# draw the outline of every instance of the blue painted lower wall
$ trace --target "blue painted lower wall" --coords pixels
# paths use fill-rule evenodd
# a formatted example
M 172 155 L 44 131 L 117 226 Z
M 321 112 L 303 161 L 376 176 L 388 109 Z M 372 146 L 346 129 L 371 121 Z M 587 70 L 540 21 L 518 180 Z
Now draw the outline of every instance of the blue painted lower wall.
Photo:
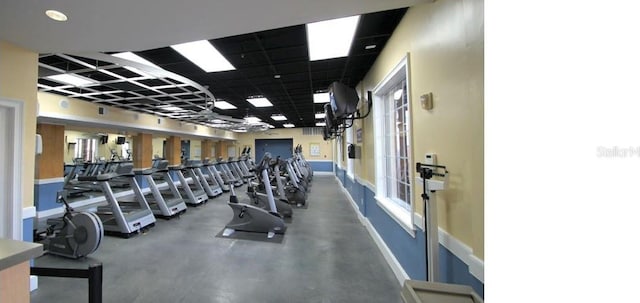
M 35 226 L 34 225 L 34 217 L 30 217 L 32 218 L 24 218 L 23 221 L 23 233 L 22 240 L 26 242 L 33 242 L 33 235 Z M 33 260 L 34 259 L 30 260 L 30 265 L 33 266 L 34 262 Z
M 331 161 L 316 161 L 310 160 L 306 162 L 308 162 L 314 172 L 331 172 L 333 167 L 333 162 Z
M 145 177 L 141 175 L 136 175 L 135 178 L 138 185 L 141 189 L 144 189 L 149 187 L 149 185 Z
M 379 206 L 375 199 L 375 194 L 370 188 L 346 175 L 345 171 L 334 164 L 335 173 L 336 177 L 358 206 L 360 212 L 372 225 L 408 275 L 411 279 L 422 280 L 426 279 L 427 264 L 426 259 L 425 234 L 418 229 L 414 238 L 407 232 Z M 446 248 L 440 244 L 440 256 L 439 265 L 441 280 L 447 283 L 469 285 L 482 297 L 484 297 L 484 284 L 469 273 L 468 265 Z
M 26 218 L 24 219 L 23 220 L 23 236 L 22 240 L 26 242 L 33 242 L 34 219 L 35 218 Z
M 34 198 L 35 202 L 34 205 L 38 211 L 43 211 L 55 208 L 61 207 L 61 205 L 56 202 L 56 198 L 57 192 L 63 189 L 64 181 L 49 183 L 41 184 L 34 184 Z

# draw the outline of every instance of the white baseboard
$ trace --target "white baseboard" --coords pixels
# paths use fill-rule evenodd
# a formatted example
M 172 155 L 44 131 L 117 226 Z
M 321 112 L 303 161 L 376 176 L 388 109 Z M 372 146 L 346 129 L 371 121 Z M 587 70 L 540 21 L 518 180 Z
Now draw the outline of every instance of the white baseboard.
M 384 241 L 367 218 L 362 215 L 356 203 L 349 194 L 342 186 L 342 190 L 348 198 L 352 207 L 357 214 L 359 221 L 363 224 L 383 255 L 387 263 L 390 267 L 396 278 L 401 286 L 404 284 L 405 280 L 410 279 L 410 278 L 393 254 Z
M 38 287 L 38 276 L 31 275 L 30 278 L 30 291 L 33 291 L 37 289 Z
M 39 185 L 55 183 L 59 183 L 64 182 L 65 178 L 63 177 L 58 177 L 56 178 L 40 179 L 36 179 L 34 180 L 34 184 Z
M 439 243 L 449 250 L 453 254 L 467 265 L 469 269 L 469 273 L 484 284 L 484 261 L 475 256 L 471 248 L 439 227 Z M 362 215 L 358 209 L 358 206 L 345 188 L 341 186 L 342 190 L 348 198 L 358 215 L 360 222 L 365 226 L 383 254 L 389 265 L 391 267 L 400 283 L 404 283 L 404 279 L 408 279 L 408 276 L 379 235 L 368 219 Z M 424 221 L 423 216 L 414 212 L 414 225 L 424 231 Z M 335 179 L 339 181 L 337 175 Z
M 441 228 L 439 228 L 439 242 L 453 254 L 461 260 L 467 265 L 469 269 L 469 273 L 479 280 L 480 282 L 484 283 L 484 261 L 480 259 L 473 254 L 473 250 L 468 246 L 459 240 L 449 234 Z

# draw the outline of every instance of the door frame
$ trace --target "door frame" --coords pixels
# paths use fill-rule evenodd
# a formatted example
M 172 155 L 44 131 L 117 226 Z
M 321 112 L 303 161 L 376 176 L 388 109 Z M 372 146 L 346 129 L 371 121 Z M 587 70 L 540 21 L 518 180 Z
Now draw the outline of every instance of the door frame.
M 0 224 L 5 224 L 5 234 L 0 236 L 10 238 L 16 240 L 23 240 L 22 221 L 22 209 L 23 187 L 22 180 L 23 142 L 24 102 L 0 97 L 0 107 L 7 110 L 8 118 L 6 122 L 8 138 L 7 142 L 0 142 L 0 150 L 6 157 L 3 172 L 7 177 L 4 183 L 5 190 L 0 193 L 0 200 L 8 201 L 9 203 L 0 202 L 0 207 L 4 208 L 3 217 Z

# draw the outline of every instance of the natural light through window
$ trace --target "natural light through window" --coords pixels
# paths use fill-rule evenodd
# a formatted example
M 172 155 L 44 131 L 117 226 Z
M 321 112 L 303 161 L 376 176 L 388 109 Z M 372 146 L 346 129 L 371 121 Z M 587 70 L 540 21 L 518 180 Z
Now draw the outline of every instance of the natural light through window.
M 412 176 L 410 131 L 409 108 L 410 104 L 408 90 L 407 58 L 400 62 L 374 90 L 374 130 L 375 136 L 374 145 L 375 149 L 376 193 L 376 200 L 408 233 L 413 233 L 412 198 L 411 180 Z

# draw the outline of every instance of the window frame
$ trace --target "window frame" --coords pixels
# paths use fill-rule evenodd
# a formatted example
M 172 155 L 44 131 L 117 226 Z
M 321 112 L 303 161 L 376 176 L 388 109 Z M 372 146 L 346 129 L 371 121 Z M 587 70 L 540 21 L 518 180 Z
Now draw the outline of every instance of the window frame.
M 406 83 L 407 108 L 406 135 L 407 153 L 408 165 L 413 164 L 412 148 L 411 106 L 411 98 L 409 54 L 407 53 L 385 77 L 375 87 L 372 92 L 373 96 L 374 106 L 373 105 L 375 168 L 376 179 L 375 190 L 375 198 L 378 205 L 404 229 L 412 236 L 415 237 L 414 213 L 413 184 L 412 180 L 413 176 L 410 169 L 407 182 L 409 186 L 408 203 L 398 201 L 389 197 L 387 191 L 388 185 L 386 173 L 386 167 L 387 163 L 384 160 L 387 155 L 385 149 L 387 140 L 384 125 L 389 122 L 385 118 L 385 98 L 389 93 L 403 78 Z

